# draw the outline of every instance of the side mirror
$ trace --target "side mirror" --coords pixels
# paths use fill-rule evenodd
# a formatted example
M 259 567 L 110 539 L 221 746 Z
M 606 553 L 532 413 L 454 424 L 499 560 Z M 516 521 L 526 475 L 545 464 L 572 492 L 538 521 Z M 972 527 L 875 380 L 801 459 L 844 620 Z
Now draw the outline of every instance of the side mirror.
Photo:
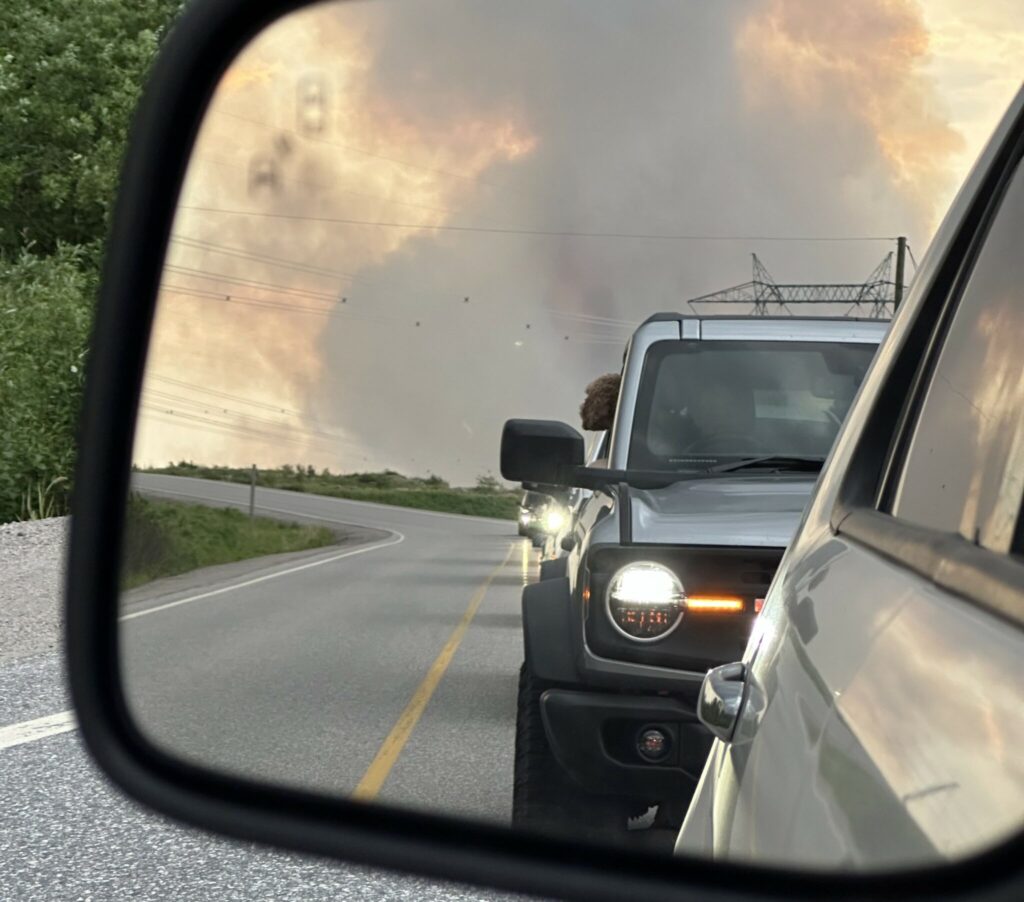
M 500 470 L 503 477 L 507 480 L 565 486 L 566 475 L 571 469 L 582 466 L 584 462 L 584 441 L 580 433 L 568 425 L 558 421 L 514 419 L 506 421 L 502 434 L 500 458 Z
M 736 725 L 743 696 L 745 681 L 745 669 L 743 663 L 735 662 L 710 669 L 704 679 L 698 703 L 697 715 L 700 721 L 719 739 L 726 742 L 731 741 Z

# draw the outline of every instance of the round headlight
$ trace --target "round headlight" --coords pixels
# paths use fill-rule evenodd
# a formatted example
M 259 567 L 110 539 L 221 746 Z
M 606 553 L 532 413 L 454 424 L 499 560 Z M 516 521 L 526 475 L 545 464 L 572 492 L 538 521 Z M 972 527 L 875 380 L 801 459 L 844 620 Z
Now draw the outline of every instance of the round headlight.
M 625 566 L 614 575 L 609 585 L 607 595 L 607 611 L 613 626 L 626 637 L 636 641 L 653 641 L 666 637 L 682 620 L 685 595 L 684 586 L 674 572 L 659 564 L 651 562 L 637 562 Z

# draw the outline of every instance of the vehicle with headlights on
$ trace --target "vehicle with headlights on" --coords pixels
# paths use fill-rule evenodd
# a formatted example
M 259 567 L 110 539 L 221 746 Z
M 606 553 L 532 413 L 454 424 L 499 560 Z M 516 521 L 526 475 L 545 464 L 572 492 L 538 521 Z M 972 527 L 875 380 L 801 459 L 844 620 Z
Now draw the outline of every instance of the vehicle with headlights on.
M 798 526 L 811 491 L 888 325 L 877 320 L 746 317 L 692 317 L 661 313 L 641 324 L 626 347 L 617 415 L 609 436 L 607 467 L 584 466 L 583 437 L 568 425 L 552 421 L 509 420 L 502 436 L 501 469 L 505 478 L 590 489 L 563 544 L 568 555 L 556 563 L 564 570 L 524 589 L 522 607 L 525 655 L 519 687 L 512 822 L 533 829 L 584 831 L 598 836 L 655 826 L 674 838 L 711 745 L 711 734 L 696 716 L 698 693 L 707 670 L 740 657 L 784 550 Z
M 568 504 L 561 499 L 568 494 L 553 487 L 554 495 L 532 489 L 527 489 L 520 502 L 518 518 L 518 536 L 529 538 L 535 547 L 542 547 L 549 536 L 559 533 L 564 528 L 569 516 Z
M 571 550 L 575 526 L 586 502 L 593 494 L 591 490 L 573 486 L 569 491 L 566 504 L 566 515 L 557 531 L 548 533 L 541 544 L 540 580 L 565 576 L 567 561 L 566 552 Z M 586 457 L 586 467 L 606 467 L 607 463 L 610 435 L 607 431 L 600 431 L 595 433 Z

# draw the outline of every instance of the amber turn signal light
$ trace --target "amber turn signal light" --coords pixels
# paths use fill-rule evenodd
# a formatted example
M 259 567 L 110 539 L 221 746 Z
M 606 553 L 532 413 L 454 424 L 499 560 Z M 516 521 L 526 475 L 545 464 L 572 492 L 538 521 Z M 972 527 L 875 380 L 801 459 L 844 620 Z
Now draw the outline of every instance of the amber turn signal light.
M 740 598 L 724 596 L 688 596 L 686 600 L 686 606 L 690 611 L 700 612 L 738 613 L 744 609 L 744 602 Z

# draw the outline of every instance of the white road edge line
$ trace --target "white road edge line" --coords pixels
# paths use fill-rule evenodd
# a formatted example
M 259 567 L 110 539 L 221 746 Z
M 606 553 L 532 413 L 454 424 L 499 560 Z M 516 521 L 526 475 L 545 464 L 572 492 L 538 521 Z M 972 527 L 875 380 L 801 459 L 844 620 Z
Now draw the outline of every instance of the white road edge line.
M 365 546 L 274 572 L 216 589 L 179 599 L 119 617 L 119 621 L 123 622 L 225 593 L 297 572 L 327 564 L 342 559 L 366 553 L 399 544 L 405 540 L 405 536 L 401 533 L 394 531 L 391 539 L 372 545 Z
M 78 729 L 77 724 L 73 711 L 69 710 L 54 714 L 0 728 L 0 750 Z
M 399 544 L 405 540 L 404 534 L 393 531 L 392 538 L 383 542 L 354 549 L 324 558 L 203 593 L 181 599 L 141 611 L 122 616 L 118 620 L 125 621 L 213 596 L 345 558 Z M 0 728 L 0 750 L 35 741 L 77 729 L 77 721 L 72 709 L 54 714 Z

